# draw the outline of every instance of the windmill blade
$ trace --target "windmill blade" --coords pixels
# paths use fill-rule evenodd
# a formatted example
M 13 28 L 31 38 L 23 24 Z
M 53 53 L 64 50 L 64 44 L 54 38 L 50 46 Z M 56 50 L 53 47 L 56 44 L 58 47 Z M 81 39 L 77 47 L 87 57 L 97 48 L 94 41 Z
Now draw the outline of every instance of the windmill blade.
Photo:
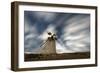
M 40 45 L 40 47 L 41 47 L 47 43 L 47 39 L 45 42 Z

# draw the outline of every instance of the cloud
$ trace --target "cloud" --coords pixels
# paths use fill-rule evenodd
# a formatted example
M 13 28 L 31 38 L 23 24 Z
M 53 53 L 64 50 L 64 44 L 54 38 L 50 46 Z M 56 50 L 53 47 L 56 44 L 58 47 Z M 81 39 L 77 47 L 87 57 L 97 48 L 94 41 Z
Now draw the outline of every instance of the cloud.
M 52 12 L 34 12 L 35 17 L 39 19 L 42 19 L 47 22 L 50 22 L 56 18 L 57 14 Z
M 39 53 L 40 49 L 41 49 L 40 45 L 44 43 L 48 37 L 48 36 L 47 32 L 51 32 L 57 34 L 57 36 L 61 36 L 59 37 L 58 38 L 56 42 L 56 49 L 57 53 L 66 53 L 81 52 L 85 52 L 90 51 L 90 18 L 89 14 L 73 14 L 67 13 L 69 14 L 63 14 L 62 16 L 62 13 L 46 12 L 40 12 L 34 11 L 36 12 L 31 12 L 30 11 L 31 15 L 29 14 L 27 15 L 29 16 L 25 16 L 25 31 L 24 29 L 25 33 L 25 43 L 24 41 L 25 47 L 25 52 L 30 53 Z M 41 33 L 38 32 L 41 31 Z M 27 17 L 30 16 L 32 17 Z M 35 20 L 32 20 L 33 19 Z M 58 34 L 59 32 L 59 35 Z
M 38 38 L 39 35 L 37 30 L 35 26 L 37 24 L 32 25 L 29 19 L 27 18 L 25 18 L 24 23 L 25 23 L 24 26 L 25 24 L 24 31 L 24 46 L 25 50 L 23 51 L 30 53 L 28 52 L 32 52 L 33 49 L 37 49 L 39 46 L 40 43 L 41 45 L 42 41 L 42 40 Z
M 65 26 L 65 28 L 64 31 L 66 32 L 66 31 L 68 31 L 67 33 L 68 34 L 68 33 L 73 33 L 83 30 L 86 28 L 87 29 L 89 28 L 90 25 L 90 17 L 88 16 L 87 17 L 81 17 L 81 16 L 79 17 L 79 16 L 74 17 L 72 19 L 69 20 L 66 23 L 68 26 Z M 74 18 L 75 20 L 73 20 Z M 72 21 L 71 23 L 70 21 Z M 69 32 L 69 31 L 71 31 Z M 81 17 L 81 18 L 80 17 Z M 69 24 L 68 24 L 69 23 Z
M 73 17 L 73 18 L 68 20 L 67 22 L 66 20 L 66 23 L 70 23 L 65 26 L 63 31 L 64 35 L 63 34 L 61 38 L 65 41 L 65 44 L 67 48 L 65 49 L 73 50 L 75 52 L 85 52 L 90 50 L 90 32 L 89 34 L 90 30 L 90 17 L 85 15 L 86 16 L 80 16 L 82 15 L 78 16 L 80 15 Z
M 56 32 L 55 25 L 53 24 L 49 24 L 47 28 L 45 30 L 39 37 L 43 40 L 45 40 L 49 37 L 48 32 L 51 32 L 53 35 L 55 33 L 56 35 L 57 30 Z
M 74 51 L 69 49 L 65 46 L 64 45 L 64 44 L 60 42 L 63 42 L 59 40 L 59 43 L 57 39 L 56 44 L 56 52 L 59 53 L 72 53 L 76 51 Z

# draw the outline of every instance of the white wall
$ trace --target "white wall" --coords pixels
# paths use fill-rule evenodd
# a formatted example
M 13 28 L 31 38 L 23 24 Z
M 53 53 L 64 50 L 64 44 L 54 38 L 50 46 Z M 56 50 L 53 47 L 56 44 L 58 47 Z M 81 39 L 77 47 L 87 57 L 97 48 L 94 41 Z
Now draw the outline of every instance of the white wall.
M 10 36 L 11 38 L 10 34 L 11 36 L 11 29 L 10 31 L 11 27 L 11 21 L 10 23 L 11 19 L 11 15 L 10 8 L 11 8 L 10 3 L 15 0 L 0 0 L 0 73 L 14 73 L 14 72 L 10 70 L 10 61 L 11 57 L 10 56 L 11 52 L 11 48 L 10 44 L 11 46 L 11 41 Z M 86 73 L 84 72 L 89 73 L 98 73 L 100 72 L 100 62 L 99 65 L 98 67 L 79 68 L 75 68 L 71 69 L 72 68 L 68 69 L 60 69 L 50 70 L 46 70 L 34 71 L 36 73 L 43 73 L 41 72 L 46 73 L 53 73 L 57 72 L 62 73 L 67 73 L 65 72 L 70 73 Z M 98 13 L 100 13 L 100 5 L 99 5 L 100 1 L 100 0 L 30 0 L 31 1 L 37 2 L 35 1 L 40 2 L 55 3 L 70 4 L 86 5 L 88 5 L 99 6 L 99 11 Z M 21 72 L 24 73 L 33 73 L 33 71 L 25 71 L 27 72 Z M 20 1 L 29 1 L 29 0 L 19 0 Z M 100 18 L 100 14 L 97 15 L 99 16 L 98 19 Z M 99 36 L 97 37 L 100 37 L 100 32 L 99 34 L 98 32 Z M 100 52 L 99 47 L 98 50 Z M 100 30 L 100 29 L 98 30 L 99 32 Z M 100 26 L 99 24 L 98 27 Z M 100 40 L 99 38 L 98 40 Z M 98 54 L 100 55 L 100 53 Z M 100 57 L 99 60 L 100 61 Z

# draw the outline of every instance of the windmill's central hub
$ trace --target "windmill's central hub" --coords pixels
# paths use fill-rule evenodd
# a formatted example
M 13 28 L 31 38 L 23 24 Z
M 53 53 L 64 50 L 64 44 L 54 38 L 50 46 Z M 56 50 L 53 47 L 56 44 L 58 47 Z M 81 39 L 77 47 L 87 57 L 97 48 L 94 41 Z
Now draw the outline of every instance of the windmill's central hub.
M 50 32 L 48 32 L 49 37 L 47 38 L 50 40 L 57 40 L 56 35 L 57 34 L 53 34 Z

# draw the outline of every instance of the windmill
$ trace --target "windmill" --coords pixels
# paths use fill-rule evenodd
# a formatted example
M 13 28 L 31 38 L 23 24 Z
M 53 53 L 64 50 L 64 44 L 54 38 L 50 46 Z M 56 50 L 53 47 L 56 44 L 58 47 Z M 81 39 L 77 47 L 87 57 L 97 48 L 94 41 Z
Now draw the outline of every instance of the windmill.
M 39 50 L 40 52 L 40 54 L 56 54 L 56 43 L 57 37 L 56 39 L 56 34 L 52 34 L 51 32 L 48 32 L 49 37 L 46 39 L 48 40 L 44 41 L 46 42 L 41 45 L 41 49 Z

